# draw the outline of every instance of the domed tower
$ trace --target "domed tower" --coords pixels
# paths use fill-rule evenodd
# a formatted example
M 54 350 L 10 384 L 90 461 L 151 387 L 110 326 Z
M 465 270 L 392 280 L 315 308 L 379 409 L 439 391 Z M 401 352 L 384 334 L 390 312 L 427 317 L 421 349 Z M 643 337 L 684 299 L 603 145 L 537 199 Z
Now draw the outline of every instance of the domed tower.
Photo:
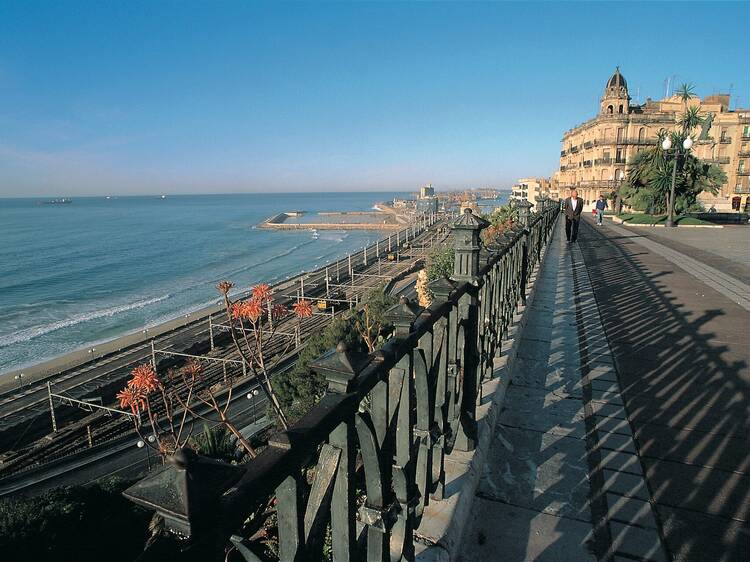
M 600 111 L 603 114 L 625 114 L 629 113 L 629 105 L 630 97 L 628 93 L 627 84 L 626 80 L 621 74 L 618 66 L 606 85 L 603 96 L 601 100 Z

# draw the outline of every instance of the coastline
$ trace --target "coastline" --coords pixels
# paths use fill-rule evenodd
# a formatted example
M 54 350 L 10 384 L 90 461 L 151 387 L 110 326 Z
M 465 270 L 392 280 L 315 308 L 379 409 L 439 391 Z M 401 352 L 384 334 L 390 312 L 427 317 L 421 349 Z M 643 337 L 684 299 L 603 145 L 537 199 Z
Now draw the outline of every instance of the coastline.
M 207 323 L 210 316 L 221 313 L 224 309 L 222 305 L 218 304 L 199 308 L 192 312 L 180 315 L 141 330 L 132 331 L 117 337 L 91 344 L 41 362 L 31 363 L 26 366 L 0 373 L 0 396 L 10 393 L 39 381 L 110 357 L 117 354 L 134 350 L 149 343 L 153 339 L 177 333 L 178 331 L 194 327 L 203 322 Z M 271 285 L 275 292 L 279 293 L 297 284 L 299 279 L 314 274 L 319 274 L 338 263 L 341 268 L 346 267 L 347 257 L 343 257 L 331 261 L 313 270 L 303 271 Z M 379 245 L 383 248 L 386 237 L 366 247 L 370 252 Z M 231 298 L 241 298 L 249 293 L 249 290 L 236 292 Z M 362 255 L 363 251 L 351 252 L 352 259 Z M 408 227 L 399 231 L 402 235 Z M 23 379 L 16 379 L 21 374 Z

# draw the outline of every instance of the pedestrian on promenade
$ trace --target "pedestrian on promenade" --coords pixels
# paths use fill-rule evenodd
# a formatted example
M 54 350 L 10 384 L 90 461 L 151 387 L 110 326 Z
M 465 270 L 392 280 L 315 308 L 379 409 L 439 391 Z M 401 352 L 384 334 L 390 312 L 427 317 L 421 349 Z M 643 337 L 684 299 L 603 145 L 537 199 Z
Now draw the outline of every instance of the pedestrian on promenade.
M 576 242 L 578 233 L 580 219 L 583 207 L 583 201 L 577 197 L 577 190 L 572 189 L 570 195 L 565 201 L 565 209 L 564 207 L 566 236 L 568 242 Z
M 604 211 L 608 206 L 607 202 L 603 195 L 600 195 L 596 203 L 596 209 L 597 225 L 602 226 L 603 215 Z

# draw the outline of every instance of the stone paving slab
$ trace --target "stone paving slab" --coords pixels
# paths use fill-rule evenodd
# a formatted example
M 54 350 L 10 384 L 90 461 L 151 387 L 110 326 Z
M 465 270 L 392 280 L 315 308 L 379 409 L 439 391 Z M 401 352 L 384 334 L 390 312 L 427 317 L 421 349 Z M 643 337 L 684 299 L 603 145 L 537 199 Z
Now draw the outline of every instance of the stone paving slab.
M 477 492 L 480 497 L 559 516 L 589 521 L 588 504 L 589 484 L 585 442 L 580 439 L 559 435 L 551 432 L 540 432 L 524 430 L 499 425 L 495 433 L 495 445 L 490 451 Z
M 591 538 L 591 523 L 542 513 L 537 511 L 477 498 L 475 510 L 467 526 L 468 531 L 462 543 L 462 555 L 457 559 L 461 562 L 595 562 L 597 557 L 588 549 Z M 499 548 L 495 539 L 499 533 L 511 540 L 503 540 Z

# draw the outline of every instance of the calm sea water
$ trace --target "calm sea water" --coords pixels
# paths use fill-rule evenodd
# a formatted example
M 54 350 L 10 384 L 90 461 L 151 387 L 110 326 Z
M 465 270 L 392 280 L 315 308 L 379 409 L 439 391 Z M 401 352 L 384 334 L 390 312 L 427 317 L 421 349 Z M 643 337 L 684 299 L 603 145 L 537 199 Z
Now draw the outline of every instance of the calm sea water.
M 217 301 L 216 282 L 229 278 L 239 287 L 248 287 L 259 282 L 273 282 L 342 256 L 375 241 L 383 233 L 356 231 L 323 231 L 316 241 L 309 232 L 278 232 L 254 228 L 260 221 L 280 211 L 303 209 L 307 211 L 370 210 L 374 203 L 405 194 L 385 193 L 316 193 L 312 194 L 264 194 L 156 197 L 78 198 L 68 205 L 42 205 L 31 199 L 0 199 L 0 373 L 5 372 L 149 326 Z

